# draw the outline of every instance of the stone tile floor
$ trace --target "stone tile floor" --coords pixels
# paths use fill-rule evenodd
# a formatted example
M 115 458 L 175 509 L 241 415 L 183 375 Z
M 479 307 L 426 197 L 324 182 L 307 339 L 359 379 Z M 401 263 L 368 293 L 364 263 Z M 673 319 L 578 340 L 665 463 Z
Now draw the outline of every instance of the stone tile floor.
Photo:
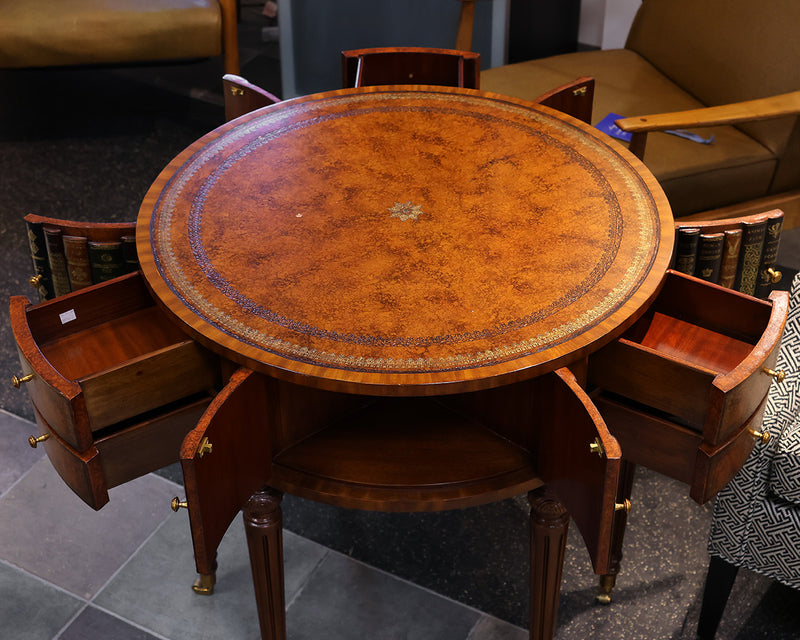
M 32 450 L 25 442 L 33 427 L 32 423 L 0 410 L 0 637 L 10 640 L 139 640 L 258 639 L 259 633 L 244 532 L 241 522 L 234 522 L 220 546 L 218 580 L 213 597 L 197 596 L 189 589 L 195 575 L 187 512 L 173 513 L 168 506 L 173 495 L 183 494 L 181 486 L 153 473 L 111 490 L 111 501 L 97 513 L 88 507 L 64 485 L 41 450 Z M 524 630 L 367 565 L 286 530 L 284 544 L 288 639 L 386 639 L 423 638 L 431 640 L 520 640 L 528 635 Z

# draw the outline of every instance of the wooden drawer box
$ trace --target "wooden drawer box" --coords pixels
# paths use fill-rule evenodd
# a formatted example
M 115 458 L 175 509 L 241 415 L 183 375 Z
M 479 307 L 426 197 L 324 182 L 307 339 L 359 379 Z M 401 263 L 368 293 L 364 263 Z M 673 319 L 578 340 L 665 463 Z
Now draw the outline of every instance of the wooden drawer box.
M 23 372 L 20 379 L 29 393 L 48 456 L 69 486 L 89 504 L 97 509 L 108 500 L 107 489 L 178 460 L 181 439 L 192 428 L 221 384 L 220 359 L 186 336 L 156 307 L 138 271 L 34 306 L 22 296 L 12 297 L 10 315 Z
M 693 483 L 692 497 L 707 499 L 726 482 L 725 473 L 713 472 L 720 480 L 711 482 L 708 489 L 700 489 L 709 478 L 699 479 L 689 469 L 696 469 L 695 455 L 701 447 L 709 461 L 700 465 L 709 473 L 712 466 L 728 467 L 715 456 L 730 456 L 734 450 L 742 463 L 755 442 L 749 434 L 749 445 L 732 446 L 734 442 L 747 443 L 744 432 L 757 430 L 767 393 L 772 382 L 777 352 L 788 309 L 788 295 L 784 292 L 774 292 L 767 302 L 672 271 L 668 271 L 663 289 L 646 314 L 621 337 L 589 357 L 588 383 L 600 390 L 594 397 L 612 433 L 620 438 L 625 458 Z M 673 451 L 665 449 L 669 442 Z
M 168 319 L 154 303 L 145 287 L 140 274 L 136 272 L 36 305 L 19 296 L 11 298 L 11 320 L 24 376 L 30 376 L 25 385 L 36 409 L 52 431 L 76 451 L 83 451 L 93 445 L 95 432 L 167 404 L 220 386 L 219 359 L 189 338 Z
M 109 501 L 108 490 L 119 485 L 178 461 L 181 444 L 184 437 L 195 426 L 213 398 L 208 395 L 198 393 L 198 396 L 140 417 L 137 421 L 116 425 L 114 429 L 100 431 L 93 445 L 82 451 L 77 451 L 62 439 L 46 422 L 37 410 L 35 414 L 40 436 L 45 436 L 43 446 L 53 466 L 70 489 L 95 510 L 99 509 Z

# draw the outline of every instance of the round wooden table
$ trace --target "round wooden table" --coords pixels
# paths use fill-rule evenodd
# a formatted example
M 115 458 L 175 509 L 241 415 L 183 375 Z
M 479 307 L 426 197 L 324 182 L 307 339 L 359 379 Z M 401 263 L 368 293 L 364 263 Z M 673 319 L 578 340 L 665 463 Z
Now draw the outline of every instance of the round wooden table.
M 567 365 L 581 375 L 588 355 L 619 335 L 643 313 L 657 293 L 671 256 L 674 231 L 669 207 L 655 179 L 633 155 L 584 123 L 536 104 L 472 90 L 425 87 L 373 87 L 301 97 L 248 114 L 205 135 L 167 166 L 145 197 L 137 222 L 137 246 L 142 270 L 156 298 L 192 336 L 221 355 L 263 375 L 271 389 L 264 413 L 281 418 L 254 430 L 269 431 L 265 480 L 271 488 L 252 496 L 245 509 L 263 638 L 284 637 L 280 559 L 280 491 L 348 507 L 389 510 L 432 510 L 480 504 L 530 490 L 532 498 L 531 637 L 552 637 L 568 515 L 559 500 L 569 507 L 599 572 L 607 571 L 620 459 L 620 449 Z M 546 483 L 559 499 L 532 491 Z M 254 412 L 230 412 L 240 424 Z
M 427 395 L 484 388 L 535 376 L 580 358 L 617 335 L 638 316 L 660 284 L 671 253 L 673 231 L 669 206 L 653 176 L 633 157 L 599 132 L 559 113 L 507 97 L 457 89 L 420 90 L 375 88 L 339 91 L 289 101 L 239 119 L 206 135 L 171 162 L 147 194 L 138 219 L 138 249 L 143 272 L 158 299 L 201 341 L 235 361 L 274 376 L 335 390 L 372 394 Z

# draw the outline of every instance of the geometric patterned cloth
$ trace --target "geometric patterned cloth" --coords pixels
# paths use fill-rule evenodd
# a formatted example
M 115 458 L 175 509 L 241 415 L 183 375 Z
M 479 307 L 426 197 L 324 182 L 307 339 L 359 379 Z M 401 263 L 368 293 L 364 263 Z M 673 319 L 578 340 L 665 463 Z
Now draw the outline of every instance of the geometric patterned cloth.
M 751 570 L 800 590 L 800 274 L 792 282 L 788 317 L 775 368 L 787 374 L 782 384 L 771 384 L 761 430 L 768 430 L 772 437 L 767 444 L 757 443 L 739 474 L 717 495 L 708 544 L 709 553 L 737 566 Z

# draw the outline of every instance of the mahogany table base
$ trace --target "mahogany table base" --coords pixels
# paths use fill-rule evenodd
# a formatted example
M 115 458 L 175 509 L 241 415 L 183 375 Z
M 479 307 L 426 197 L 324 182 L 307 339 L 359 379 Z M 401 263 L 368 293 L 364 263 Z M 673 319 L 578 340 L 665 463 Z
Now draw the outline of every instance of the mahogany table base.
M 558 603 L 569 521 L 569 514 L 566 509 L 545 485 L 528 493 L 530 508 L 530 621 L 529 636 L 531 640 L 548 640 L 553 638 L 557 619 Z M 286 629 L 282 536 L 282 518 L 280 505 L 283 493 L 270 487 L 264 487 L 251 496 L 243 511 L 243 517 L 249 551 L 262 640 L 286 640 Z

